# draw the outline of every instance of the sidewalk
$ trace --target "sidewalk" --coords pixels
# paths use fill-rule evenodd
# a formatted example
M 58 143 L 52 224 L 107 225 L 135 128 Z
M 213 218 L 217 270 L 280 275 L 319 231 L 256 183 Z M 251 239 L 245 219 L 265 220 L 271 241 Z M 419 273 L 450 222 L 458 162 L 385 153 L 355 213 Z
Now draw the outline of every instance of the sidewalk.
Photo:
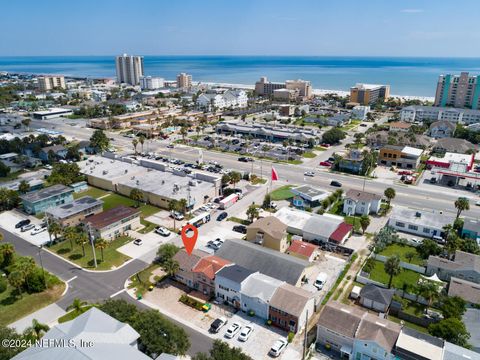
M 32 320 L 35 319 L 41 323 L 49 325 L 51 327 L 56 324 L 59 317 L 63 316 L 67 312 L 55 303 L 47 306 L 9 325 L 9 327 L 14 328 L 18 333 L 23 332 L 27 328 L 32 325 Z

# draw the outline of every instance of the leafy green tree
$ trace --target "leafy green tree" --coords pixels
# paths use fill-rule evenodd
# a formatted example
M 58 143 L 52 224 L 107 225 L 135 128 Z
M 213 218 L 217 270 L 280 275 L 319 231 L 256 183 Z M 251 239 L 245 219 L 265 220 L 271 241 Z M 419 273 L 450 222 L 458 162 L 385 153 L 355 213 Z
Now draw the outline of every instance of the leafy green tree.
M 179 201 L 178 199 L 178 205 L 181 210 L 182 214 L 185 215 L 187 211 L 188 202 L 187 199 L 183 198 L 182 197 Z
M 469 347 L 468 340 L 470 336 L 463 322 L 457 318 L 452 317 L 444 319 L 436 323 L 429 325 L 428 330 L 431 335 L 438 337 L 455 344 L 464 347 Z
M 236 185 L 242 178 L 241 173 L 240 173 L 236 171 L 231 171 L 229 175 L 230 179 L 230 182 L 233 186 L 234 189 Z
M 81 156 L 79 150 L 79 146 L 78 144 L 74 144 L 70 146 L 69 146 L 67 150 L 66 158 L 73 161 L 79 161 L 81 160 Z
M 145 353 L 150 356 L 165 353 L 176 355 L 184 355 L 189 348 L 190 344 L 188 336 L 183 329 L 175 325 L 166 319 L 156 310 L 145 310 L 139 312 L 130 325 L 140 334 L 139 344 L 145 348 Z
M 462 317 L 466 310 L 466 301 L 458 296 L 443 296 L 440 303 L 440 309 L 442 314 L 444 318 L 456 318 L 460 320 L 462 319 Z
M 157 251 L 157 256 L 156 260 L 159 264 L 163 264 L 168 261 L 173 259 L 174 255 L 180 250 L 180 248 L 173 244 L 169 243 L 166 243 L 161 245 Z
M 410 264 L 411 262 L 415 257 L 416 255 L 416 252 L 412 251 L 410 251 L 405 254 L 405 258 L 407 259 Z
M 232 360 L 253 360 L 252 358 L 242 352 L 242 349 L 238 347 L 231 347 L 225 342 L 221 340 L 218 339 L 214 340 L 212 348 L 210 350 L 209 354 L 201 353 L 196 354 L 191 360 L 221 360 L 225 359 Z
M 373 244 L 371 246 L 371 251 L 372 249 L 375 253 L 379 253 L 381 252 L 389 245 L 396 242 L 399 242 L 400 240 L 398 235 L 392 227 L 386 226 L 385 226 L 375 235 Z
M 473 254 L 480 255 L 480 248 L 476 240 L 470 239 L 465 239 L 461 242 L 460 247 L 460 249 L 465 252 L 467 252 Z
M 230 175 L 231 174 L 224 174 L 221 179 L 221 183 L 226 186 L 227 185 L 231 182 Z
M 269 209 L 270 207 L 271 202 L 271 198 L 270 194 L 266 194 L 263 201 L 262 206 L 263 209 Z
M 434 240 L 430 239 L 424 239 L 421 244 L 417 247 L 417 251 L 420 256 L 424 259 L 428 259 L 429 255 L 435 256 L 440 254 L 442 250 L 440 247 Z
M 101 253 L 101 257 L 102 263 L 104 260 L 104 249 L 108 248 L 109 242 L 104 239 L 100 238 L 99 238 L 95 240 L 95 248 L 96 248 L 100 249 Z
M 21 296 L 22 292 L 22 287 L 24 286 L 25 280 L 24 276 L 21 271 L 15 270 L 10 273 L 8 277 L 8 280 L 11 286 L 15 288 L 20 296 Z
M 462 212 L 470 209 L 469 201 L 468 198 L 464 197 L 459 197 L 454 203 L 455 207 L 457 210 L 456 218 L 458 219 Z
M 384 195 L 387 199 L 389 209 L 390 207 L 391 201 L 395 198 L 396 194 L 395 189 L 394 189 L 390 187 L 386 189 L 385 188 Z
M 124 300 L 115 300 L 109 299 L 100 305 L 99 309 L 109 315 L 121 322 L 130 324 L 137 315 L 139 311 L 135 305 L 128 302 Z
M 322 142 L 325 143 L 332 145 L 332 144 L 336 144 L 343 140 L 346 136 L 345 132 L 338 128 L 332 128 L 324 133 L 322 136 Z
M 110 142 L 103 130 L 99 129 L 100 130 L 95 130 L 91 137 L 90 138 L 90 146 L 100 152 L 102 152 L 108 149 L 110 145 Z
M 18 191 L 22 194 L 26 194 L 30 189 L 30 185 L 29 184 L 26 180 L 22 180 L 19 185 Z
M 175 274 L 179 269 L 179 262 L 173 259 L 169 259 L 165 261 L 164 261 L 162 265 L 162 270 L 166 273 L 171 277 L 175 275 Z
M 435 282 L 426 280 L 422 280 L 417 286 L 418 288 L 418 294 L 423 297 L 427 301 L 427 305 L 426 310 L 430 307 L 435 300 L 439 298 L 439 294 L 440 288 L 439 284 Z
M 20 204 L 20 199 L 17 191 L 11 190 L 4 188 L 0 188 L 0 210 L 10 210 L 16 207 Z
M 62 184 L 68 186 L 75 182 L 76 182 L 82 179 L 82 177 L 80 173 L 80 169 L 77 163 L 54 163 L 50 176 L 48 178 L 49 183 L 53 185 L 54 184 Z
M 3 261 L 0 268 L 4 269 L 8 267 L 14 263 L 15 248 L 14 248 L 13 244 L 9 243 L 4 243 L 0 244 L 0 252 L 2 255 Z
M 74 298 L 73 302 L 65 309 L 68 311 L 74 311 L 77 313 L 81 313 L 83 312 L 83 308 L 89 304 L 85 301 L 83 301 L 78 298 Z
M 136 201 L 136 207 L 138 207 L 140 206 L 140 202 L 144 200 L 144 195 L 142 191 L 137 188 L 133 188 L 130 192 L 130 198 L 135 201 Z
M 0 341 L 7 340 L 11 340 L 18 341 L 20 344 L 23 337 L 19 334 L 13 329 L 5 326 L 0 326 Z M 5 346 L 0 346 L 0 360 L 8 360 L 14 357 L 15 355 L 24 350 L 24 348 L 22 347 L 11 346 L 13 347 Z M 1 101 L 1 96 L 0 99 Z
M 389 257 L 384 264 L 384 269 L 385 273 L 389 275 L 389 279 L 388 288 L 391 288 L 393 277 L 399 275 L 401 271 L 400 263 L 400 259 L 398 255 L 394 255 L 394 256 Z
M 7 177 L 11 170 L 10 167 L 9 167 L 2 162 L 0 162 L 0 177 Z
M 362 229 L 362 230 L 363 235 L 370 224 L 370 219 L 368 215 L 362 215 L 360 218 L 360 225 Z
M 246 212 L 246 214 L 250 222 L 253 222 L 255 219 L 259 217 L 259 209 L 255 203 L 252 203 L 248 208 Z
M 28 278 L 32 271 L 36 270 L 36 264 L 33 258 L 31 257 L 26 256 L 24 257 L 19 257 L 15 263 L 14 266 L 14 270 L 19 271 L 22 275 L 25 281 L 26 286 L 28 291 L 30 291 L 31 290 L 29 285 Z

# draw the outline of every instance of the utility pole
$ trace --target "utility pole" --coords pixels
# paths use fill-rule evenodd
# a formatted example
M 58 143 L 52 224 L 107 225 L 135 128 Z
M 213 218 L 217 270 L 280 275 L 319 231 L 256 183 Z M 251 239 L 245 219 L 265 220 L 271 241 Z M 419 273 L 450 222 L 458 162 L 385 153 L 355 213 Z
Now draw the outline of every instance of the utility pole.
M 47 230 L 49 237 L 50 247 L 52 244 L 52 238 L 51 233 L 49 227 L 49 218 L 47 214 L 45 214 L 45 215 Z
M 45 287 L 46 289 L 47 287 L 46 279 L 45 275 L 45 271 L 43 265 L 42 257 L 41 255 L 43 247 L 43 245 L 40 245 L 39 248 L 39 256 L 40 264 L 42 269 L 43 279 Z
M 306 359 L 307 351 L 307 342 L 308 324 L 308 310 L 306 311 L 305 326 L 305 332 L 304 336 L 303 349 L 302 360 L 304 360 Z
M 90 223 L 87 223 L 87 231 L 88 235 L 92 248 L 93 257 L 94 261 L 94 267 L 97 268 L 97 262 L 95 250 L 94 243 L 94 238 L 92 234 L 91 233 L 91 227 Z

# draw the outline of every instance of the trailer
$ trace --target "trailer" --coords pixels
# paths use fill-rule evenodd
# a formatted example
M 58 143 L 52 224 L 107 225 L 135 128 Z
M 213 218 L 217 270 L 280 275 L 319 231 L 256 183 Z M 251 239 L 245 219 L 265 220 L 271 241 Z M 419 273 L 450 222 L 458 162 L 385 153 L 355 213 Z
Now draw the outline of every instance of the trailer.
M 225 209 L 237 202 L 239 198 L 239 195 L 236 193 L 234 193 L 230 195 L 221 200 L 219 204 L 220 209 Z

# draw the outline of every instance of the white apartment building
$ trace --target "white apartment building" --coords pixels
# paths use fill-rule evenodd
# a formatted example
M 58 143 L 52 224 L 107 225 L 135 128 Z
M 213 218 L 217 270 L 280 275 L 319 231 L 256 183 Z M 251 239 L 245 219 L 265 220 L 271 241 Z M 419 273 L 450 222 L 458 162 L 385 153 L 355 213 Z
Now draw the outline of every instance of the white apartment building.
M 146 76 L 144 76 L 140 78 L 140 85 L 142 89 L 152 90 L 159 89 L 164 87 L 164 78 L 158 77 Z
M 220 110 L 226 108 L 243 108 L 247 106 L 248 102 L 248 96 L 244 90 L 228 90 L 221 94 L 209 94 L 211 93 L 202 94 L 198 97 L 196 103 L 197 107 L 201 109 L 205 109 L 208 111 L 212 111 L 214 108 Z
M 99 102 L 103 102 L 107 101 L 107 96 L 106 92 L 97 90 L 92 90 L 91 93 L 91 97 L 94 101 Z
M 65 81 L 64 76 L 42 76 L 38 77 L 38 86 L 40 91 L 49 91 L 55 88 L 59 88 L 66 89 Z
M 121 56 L 116 56 L 116 71 L 117 81 L 120 85 L 122 83 L 132 85 L 140 85 L 140 79 L 144 74 L 144 60 L 143 56 L 135 56 L 124 54 Z
M 403 108 L 400 112 L 400 117 L 402 121 L 411 122 L 436 121 L 442 120 L 457 123 L 462 123 L 468 125 L 478 123 L 480 122 L 480 110 L 465 109 L 446 107 L 422 106 L 413 105 Z
M 190 89 L 192 86 L 192 75 L 184 73 L 181 73 L 177 75 L 177 88 L 186 89 Z

